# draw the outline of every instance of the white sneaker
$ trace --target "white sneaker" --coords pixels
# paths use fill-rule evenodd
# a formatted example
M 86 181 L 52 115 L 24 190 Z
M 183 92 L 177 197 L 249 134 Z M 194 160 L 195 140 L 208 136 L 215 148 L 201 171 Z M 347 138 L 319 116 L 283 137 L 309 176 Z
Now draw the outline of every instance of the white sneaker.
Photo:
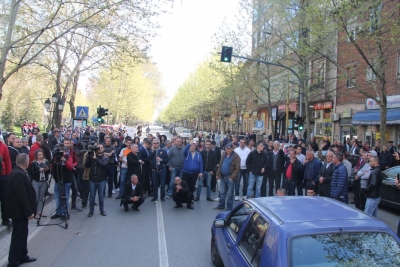
M 239 196 L 235 196 L 235 201 L 239 201 Z
M 120 191 L 118 187 L 117 189 L 114 190 L 117 192 L 119 192 Z
M 242 200 L 246 200 L 247 198 L 247 196 L 243 196 L 242 199 Z
M 112 194 L 115 194 L 117 192 L 114 190 L 112 190 Z
M 220 200 L 220 198 L 218 197 L 213 201 L 215 202 L 219 202 Z

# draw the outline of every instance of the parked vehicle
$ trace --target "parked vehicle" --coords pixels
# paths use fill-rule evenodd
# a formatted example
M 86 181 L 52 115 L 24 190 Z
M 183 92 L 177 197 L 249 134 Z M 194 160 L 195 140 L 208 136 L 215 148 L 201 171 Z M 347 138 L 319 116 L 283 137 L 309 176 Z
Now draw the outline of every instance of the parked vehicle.
M 178 134 L 178 137 L 179 135 L 182 139 L 183 138 L 187 139 L 191 137 L 192 135 L 189 129 L 185 129 L 181 130 Z
M 242 202 L 229 212 L 223 212 L 217 215 L 211 229 L 211 259 L 215 266 L 284 266 L 398 266 L 400 262 L 400 240 L 390 228 L 383 222 L 358 210 L 333 199 L 322 197 L 268 197 L 264 198 L 254 198 Z
M 400 210 L 400 193 L 399 189 L 395 187 L 395 179 L 397 179 L 397 175 L 400 174 L 400 166 L 396 166 L 383 171 L 383 182 L 381 190 L 381 200 L 380 204 L 386 206 L 393 208 L 397 210 Z

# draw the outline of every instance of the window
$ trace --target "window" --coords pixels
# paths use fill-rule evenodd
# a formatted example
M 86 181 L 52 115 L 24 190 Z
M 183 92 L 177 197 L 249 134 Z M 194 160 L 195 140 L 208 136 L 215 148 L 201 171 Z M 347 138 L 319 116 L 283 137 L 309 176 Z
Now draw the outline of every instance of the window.
M 254 213 L 247 225 L 248 225 L 244 232 L 240 243 L 239 248 L 251 263 L 254 266 L 259 266 L 259 261 L 261 256 L 263 240 L 269 226 L 266 220 L 259 215 L 258 213 Z
M 355 86 L 356 82 L 356 66 L 351 66 L 346 69 L 346 88 L 353 88 Z
M 372 81 L 377 79 L 377 77 L 375 73 L 372 69 L 373 68 L 367 67 L 366 74 L 366 80 L 368 81 Z
M 294 267 L 297 266 L 398 266 L 400 259 L 400 248 L 396 241 L 389 234 L 380 232 L 343 233 L 333 234 L 322 234 L 296 237 L 291 240 L 290 249 L 290 266 Z
M 358 24 L 357 21 L 357 17 L 353 17 L 347 21 L 347 42 L 351 42 L 356 40 L 357 38 L 357 33 L 359 30 Z
M 370 10 L 370 32 L 374 32 L 376 30 L 380 28 L 381 18 L 382 1 L 380 4 L 375 7 L 371 7 Z
M 400 52 L 398 53 L 397 66 L 397 78 L 400 79 Z
M 244 224 L 253 210 L 252 206 L 246 203 L 244 203 L 233 213 L 232 214 L 228 221 L 227 228 L 228 226 L 228 231 L 232 237 L 234 241 L 236 240 L 237 236 L 239 233 L 241 228 Z
M 312 85 L 319 88 L 323 87 L 324 77 L 324 62 L 322 59 L 318 59 L 313 61 L 311 67 L 312 68 L 311 72 L 311 85 Z

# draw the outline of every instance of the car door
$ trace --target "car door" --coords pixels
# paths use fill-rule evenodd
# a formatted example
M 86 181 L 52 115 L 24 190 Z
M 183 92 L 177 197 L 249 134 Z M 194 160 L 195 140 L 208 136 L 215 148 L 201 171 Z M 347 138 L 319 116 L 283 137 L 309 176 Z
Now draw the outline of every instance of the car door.
M 259 266 L 259 264 L 263 247 L 263 241 L 268 230 L 269 226 L 269 222 L 264 218 L 258 212 L 254 212 L 250 217 L 235 245 L 231 250 L 230 258 L 229 267 L 238 267 L 249 266 L 254 267 Z
M 227 267 L 229 262 L 231 251 L 231 249 L 235 247 L 236 242 L 241 232 L 248 220 L 253 211 L 253 208 L 250 203 L 244 202 L 231 212 L 229 216 L 227 217 L 225 227 L 219 231 L 220 235 L 217 234 L 217 247 L 220 255 L 225 265 Z

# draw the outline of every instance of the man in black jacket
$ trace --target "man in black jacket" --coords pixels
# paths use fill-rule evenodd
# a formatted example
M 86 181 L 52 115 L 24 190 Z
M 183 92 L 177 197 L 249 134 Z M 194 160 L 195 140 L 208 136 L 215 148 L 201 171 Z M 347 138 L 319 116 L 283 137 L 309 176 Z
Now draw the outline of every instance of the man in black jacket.
M 96 192 L 98 192 L 99 204 L 100 213 L 103 217 L 107 215 L 104 209 L 105 184 L 106 176 L 106 167 L 107 169 L 109 159 L 104 154 L 104 149 L 103 144 L 99 144 L 97 151 L 87 157 L 85 165 L 86 168 L 90 168 L 89 178 L 90 194 L 90 209 L 88 217 L 92 217 L 93 216 L 95 200 Z
M 246 160 L 246 167 L 249 172 L 249 177 L 247 191 L 247 195 L 246 193 L 247 198 L 253 196 L 252 191 L 253 191 L 254 183 L 256 184 L 256 190 L 254 195 L 256 198 L 260 196 L 261 187 L 264 173 L 266 173 L 268 161 L 268 157 L 264 150 L 264 142 L 261 140 L 257 142 L 256 149 L 250 152 Z
M 387 146 L 383 146 L 382 149 L 382 151 L 379 156 L 379 164 L 381 168 L 382 172 L 383 171 L 391 167 L 392 167 L 393 157 L 393 155 L 388 151 L 388 147 Z
M 151 159 L 150 165 L 152 172 L 151 171 L 152 176 L 153 188 L 153 199 L 149 202 L 154 203 L 158 202 L 158 186 L 160 181 L 160 192 L 161 202 L 165 204 L 165 191 L 166 169 L 166 165 L 169 160 L 168 154 L 166 150 L 160 147 L 160 140 L 157 138 L 153 138 L 153 146 L 150 152 L 149 158 Z
M 367 187 L 365 190 L 365 192 L 367 199 L 364 212 L 375 217 L 377 217 L 377 213 L 378 205 L 381 199 L 380 189 L 382 185 L 382 173 L 379 164 L 379 158 L 377 157 L 371 157 L 370 160 L 371 172 L 368 181 Z
M 187 182 L 182 180 L 178 175 L 174 180 L 174 185 L 172 194 L 173 200 L 176 204 L 177 205 L 173 208 L 180 208 L 182 207 L 182 203 L 186 203 L 188 209 L 194 209 L 191 203 L 192 196 L 188 186 Z
M 275 188 L 280 188 L 281 186 L 281 176 L 284 169 L 285 159 L 285 155 L 282 149 L 280 149 L 280 144 L 277 140 L 273 144 L 274 148 L 273 151 L 268 152 L 269 161 L 268 170 L 268 178 L 269 182 L 268 191 L 268 196 L 273 196 L 273 195 L 274 181 L 275 183 Z M 265 196 L 265 192 L 266 190 L 264 184 L 261 189 L 261 196 Z M 264 190 L 264 195 L 263 193 Z
M 8 145 L 9 155 L 10 153 L 10 158 L 13 170 L 16 166 L 16 159 L 17 157 L 21 152 L 22 143 L 20 138 L 15 137 L 12 142 L 12 144 Z
M 217 147 L 216 141 L 211 141 L 211 148 L 216 154 L 216 160 L 217 164 L 216 165 L 216 170 L 219 166 L 219 164 L 221 157 L 221 147 L 220 149 L 219 144 Z M 214 193 L 216 190 L 216 182 L 217 184 L 216 177 L 216 172 L 214 172 L 212 176 L 211 185 L 211 189 Z
M 132 207 L 135 211 L 139 211 L 140 204 L 141 205 L 144 201 L 144 199 L 142 193 L 142 186 L 140 182 L 138 180 L 138 176 L 134 174 L 131 177 L 130 182 L 125 185 L 123 195 L 121 199 L 121 203 L 124 207 L 124 211 L 128 213 L 128 204 L 133 204 Z
M 30 182 L 26 170 L 29 165 L 29 158 L 27 154 L 21 153 L 16 158 L 16 167 L 11 172 L 8 179 L 6 200 L 9 205 L 8 213 L 12 219 L 12 224 L 13 228 L 8 259 L 9 261 L 8 266 L 18 266 L 23 263 L 36 261 L 36 259 L 28 256 L 27 244 L 28 232 L 28 220 L 34 219 L 36 212 L 36 194 Z
M 326 162 L 322 165 L 318 174 L 319 184 L 318 188 L 318 192 L 320 196 L 330 197 L 330 192 L 331 188 L 330 184 L 332 180 L 333 171 L 334 169 L 334 165 L 332 161 L 333 159 L 333 152 L 329 151 L 326 154 Z
M 284 187 L 286 191 L 289 196 L 294 196 L 296 187 L 298 185 L 299 181 L 302 181 L 302 165 L 298 159 L 296 157 L 296 152 L 292 149 L 289 153 L 289 158 L 286 159 L 285 166 L 283 174 L 285 179 L 284 180 Z
M 193 200 L 195 201 L 199 201 L 200 199 L 203 181 L 204 178 L 206 180 L 207 188 L 207 200 L 213 202 L 211 201 L 215 201 L 211 198 L 211 179 L 215 171 L 217 163 L 217 157 L 215 152 L 211 148 L 211 141 L 207 140 L 205 144 L 205 148 L 204 150 L 200 152 L 202 158 L 203 164 L 203 171 L 204 171 L 202 176 L 198 178 L 197 190 L 197 194 L 195 199 Z

